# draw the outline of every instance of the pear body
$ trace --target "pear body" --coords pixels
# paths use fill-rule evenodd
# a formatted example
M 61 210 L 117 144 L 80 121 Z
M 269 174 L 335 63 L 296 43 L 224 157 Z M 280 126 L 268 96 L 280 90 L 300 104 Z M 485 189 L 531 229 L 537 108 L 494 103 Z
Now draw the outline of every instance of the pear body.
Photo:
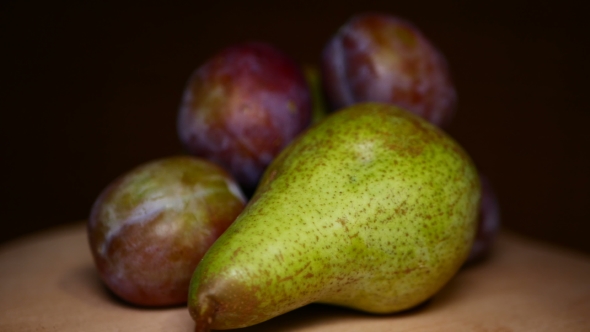
M 212 246 L 193 274 L 188 300 L 189 310 L 197 324 L 197 330 L 238 328 L 252 325 L 313 302 L 335 304 L 373 313 L 390 313 L 410 308 L 428 299 L 448 282 L 466 259 L 474 237 L 480 197 L 480 186 L 476 169 L 469 157 L 457 143 L 439 129 L 414 115 L 391 105 L 368 103 L 355 105 L 332 114 L 300 136 L 283 151 L 267 169 L 254 196 L 240 216 Z

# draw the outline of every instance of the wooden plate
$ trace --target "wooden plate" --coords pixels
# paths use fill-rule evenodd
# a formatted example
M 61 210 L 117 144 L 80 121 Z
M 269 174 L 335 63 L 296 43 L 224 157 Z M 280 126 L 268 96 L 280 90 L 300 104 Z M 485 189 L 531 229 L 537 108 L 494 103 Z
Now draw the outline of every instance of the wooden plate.
M 493 254 L 488 260 L 461 270 L 455 278 L 432 300 L 416 309 L 400 314 L 377 316 L 325 305 L 310 305 L 255 326 L 238 330 L 243 332 L 258 331 L 344 332 L 349 331 L 454 331 L 499 332 L 522 331 L 590 331 L 590 257 L 521 238 L 512 234 L 502 233 Z M 176 331 L 187 332 L 195 329 L 186 307 L 148 309 L 130 306 L 114 298 L 100 282 L 95 271 L 88 247 L 84 224 L 76 224 L 23 238 L 4 245 L 0 250 L 0 331 L 101 331 Z

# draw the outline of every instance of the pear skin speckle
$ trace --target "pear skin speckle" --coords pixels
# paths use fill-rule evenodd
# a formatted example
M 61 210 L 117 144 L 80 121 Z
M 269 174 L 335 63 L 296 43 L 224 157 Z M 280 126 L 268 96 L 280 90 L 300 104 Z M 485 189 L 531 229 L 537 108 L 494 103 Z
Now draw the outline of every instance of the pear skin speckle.
M 411 308 L 430 298 L 452 278 L 467 257 L 475 234 L 477 213 L 480 200 L 480 186 L 477 172 L 469 157 L 458 144 L 442 131 L 416 116 L 394 106 L 374 103 L 356 105 L 332 114 L 300 136 L 279 155 L 266 171 L 254 196 L 240 216 L 210 249 L 194 273 L 189 294 L 189 309 L 197 324 L 205 318 L 200 316 L 201 307 L 213 301 L 216 306 L 210 325 L 212 329 L 229 329 L 253 325 L 312 302 L 330 303 L 373 313 L 390 313 Z

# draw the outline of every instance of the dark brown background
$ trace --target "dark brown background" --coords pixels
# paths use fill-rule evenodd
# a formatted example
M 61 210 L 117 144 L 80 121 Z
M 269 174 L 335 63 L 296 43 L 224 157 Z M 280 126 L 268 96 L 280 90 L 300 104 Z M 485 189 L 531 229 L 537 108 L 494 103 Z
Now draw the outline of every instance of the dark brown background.
M 501 203 L 504 228 L 590 253 L 590 214 L 590 136 L 587 131 L 590 118 L 588 96 L 588 18 L 577 2 L 567 0 L 535 1 L 362 1 L 194 1 L 175 5 L 127 4 L 3 1 L 0 9 L 1 59 L 1 173 L 0 242 L 55 225 L 85 219 L 96 196 L 113 178 L 145 161 L 182 152 L 175 130 L 176 112 L 184 85 L 191 72 L 212 54 L 233 43 L 253 38 L 270 42 L 302 63 L 315 64 L 326 40 L 354 13 L 370 10 L 389 11 L 413 21 L 447 55 L 459 93 L 459 113 L 449 131 L 467 149 L 495 186 Z

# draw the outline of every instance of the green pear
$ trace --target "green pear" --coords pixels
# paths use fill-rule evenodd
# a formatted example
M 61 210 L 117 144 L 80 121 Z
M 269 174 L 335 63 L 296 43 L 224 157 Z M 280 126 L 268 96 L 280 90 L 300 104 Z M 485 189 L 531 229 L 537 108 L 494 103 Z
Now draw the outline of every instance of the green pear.
M 480 186 L 477 172 L 470 158 L 459 145 L 439 129 L 418 117 L 391 105 L 369 103 L 355 105 L 330 115 L 292 142 L 267 169 L 253 198 L 231 226 L 213 245 L 199 264 L 192 277 L 188 301 L 189 309 L 199 331 L 245 327 L 259 323 L 286 312 L 313 302 L 333 304 L 373 313 L 390 313 L 410 308 L 430 298 L 448 282 L 466 259 L 474 239 L 480 196 Z

